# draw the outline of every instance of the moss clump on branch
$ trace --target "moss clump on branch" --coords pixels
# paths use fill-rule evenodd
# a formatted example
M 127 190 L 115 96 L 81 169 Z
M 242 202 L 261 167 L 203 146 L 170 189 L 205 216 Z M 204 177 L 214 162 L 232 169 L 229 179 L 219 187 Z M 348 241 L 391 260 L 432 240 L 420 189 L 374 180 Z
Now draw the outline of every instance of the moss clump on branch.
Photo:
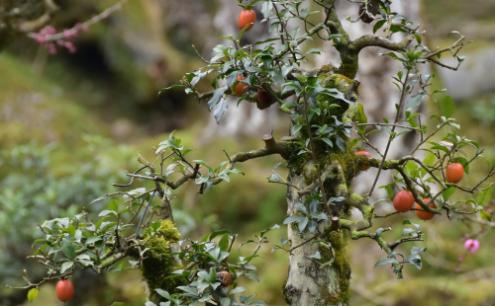
M 172 245 L 180 240 L 180 233 L 172 221 L 167 219 L 155 224 L 158 226 L 148 228 L 142 241 L 142 246 L 147 250 L 143 262 L 143 275 L 151 292 L 151 299 L 158 299 L 153 289 L 159 288 L 170 292 L 174 292 L 176 287 L 186 282 L 181 275 L 172 274 L 176 267 L 176 262 L 173 255 L 172 249 Z
M 367 158 L 365 157 L 357 156 L 352 152 L 348 151 L 343 153 L 336 153 L 330 154 L 328 158 L 330 162 L 337 161 L 340 166 L 341 167 L 346 180 L 345 184 L 349 185 L 352 179 L 363 170 L 363 163 L 365 163 Z

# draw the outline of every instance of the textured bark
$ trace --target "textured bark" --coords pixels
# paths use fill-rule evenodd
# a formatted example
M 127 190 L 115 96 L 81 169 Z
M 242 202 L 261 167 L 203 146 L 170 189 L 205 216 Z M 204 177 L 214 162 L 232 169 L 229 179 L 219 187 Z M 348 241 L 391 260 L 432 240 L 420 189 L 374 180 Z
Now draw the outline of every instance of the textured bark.
M 287 281 L 284 290 L 284 294 L 289 305 L 308 306 L 319 305 L 342 306 L 348 305 L 349 293 L 349 285 L 351 273 L 345 246 L 348 238 L 342 230 L 329 231 L 330 224 L 322 224 L 319 230 L 324 233 L 317 239 L 312 239 L 314 235 L 310 233 L 300 234 L 296 226 L 288 225 L 288 239 L 292 248 L 289 258 L 290 262 Z M 305 188 L 304 179 L 300 176 L 294 175 L 289 178 L 291 185 L 296 187 L 289 187 L 287 200 L 288 204 L 288 216 L 293 215 L 295 211 L 294 207 L 298 200 L 298 191 Z M 319 252 L 322 257 L 318 260 L 310 257 Z M 326 244 L 331 247 L 328 249 L 321 246 Z

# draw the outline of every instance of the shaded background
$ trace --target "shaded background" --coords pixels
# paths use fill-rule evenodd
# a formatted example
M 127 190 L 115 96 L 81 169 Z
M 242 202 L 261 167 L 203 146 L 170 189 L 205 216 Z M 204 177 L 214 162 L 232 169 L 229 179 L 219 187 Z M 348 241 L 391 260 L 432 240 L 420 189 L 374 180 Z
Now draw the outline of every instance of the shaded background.
M 227 8 L 233 5 L 231 0 L 130 0 L 123 9 L 77 38 L 77 51 L 74 55 L 64 51 L 52 56 L 28 37 L 16 37 L 0 55 L 0 251 L 0 284 L 17 283 L 22 269 L 31 265 L 25 259 L 36 236 L 36 225 L 48 218 L 73 214 L 81 210 L 96 211 L 102 208 L 86 205 L 93 199 L 112 190 L 111 184 L 125 179 L 125 171 L 134 169 L 136 155 L 152 156 L 153 146 L 174 130 L 203 159 L 213 163 L 224 160 L 222 149 L 232 152 L 260 146 L 260 136 L 274 128 L 279 136 L 284 134 L 288 123 L 272 109 L 262 115 L 250 108 L 241 110 L 248 120 L 238 119 L 218 127 L 211 122 L 206 108 L 178 91 L 168 91 L 158 96 L 158 90 L 177 82 L 184 73 L 202 65 L 197 53 L 207 57 L 213 46 L 221 41 L 221 35 L 235 30 L 235 16 Z M 352 245 L 353 280 L 353 305 L 495 305 L 494 235 L 480 228 L 436 218 L 425 227 L 428 249 L 423 270 L 419 272 L 408 268 L 405 280 L 397 281 L 387 268 L 374 268 L 375 261 L 382 255 L 374 244 L 362 240 Z M 433 47 L 447 46 L 451 40 L 448 32 L 455 30 L 462 32 L 470 42 L 464 51 L 467 58 L 460 72 L 436 70 L 435 88 L 447 87 L 456 102 L 456 115 L 466 135 L 481 142 L 487 149 L 485 156 L 490 162 L 495 159 L 495 1 L 424 0 L 421 9 L 421 23 L 428 31 L 429 44 Z M 245 236 L 283 221 L 285 210 L 284 187 L 266 183 L 274 159 L 253 162 L 242 168 L 246 175 L 218 187 L 201 197 L 185 188 L 176 201 L 181 229 L 186 234 L 198 236 L 210 229 L 226 228 Z M 138 271 L 125 270 L 105 277 L 98 277 L 88 272 L 77 276 L 78 298 L 72 305 L 107 305 L 116 300 L 139 306 L 145 301 L 146 289 Z M 269 305 L 283 305 L 281 290 L 287 273 L 286 254 L 267 249 L 257 263 L 261 272 L 259 281 L 246 286 Z M 58 30 L 89 18 L 114 2 L 92 0 L 88 1 L 60 1 L 60 10 L 51 22 Z M 462 246 L 465 237 L 479 234 L 482 249 L 475 255 L 467 255 L 462 263 L 458 259 L 466 254 Z M 23 303 L 23 294 L 1 287 L 0 305 L 17 305 Z M 32 305 L 56 305 L 53 286 L 49 284 L 42 288 L 40 298 Z M 276 243 L 285 236 L 283 228 L 271 236 Z M 469 175 L 474 182 L 483 169 L 473 169 Z M 263 33 L 263 25 L 258 24 L 251 35 Z M 436 110 L 431 104 L 426 111 L 427 116 Z M 401 223 L 401 216 L 392 221 Z

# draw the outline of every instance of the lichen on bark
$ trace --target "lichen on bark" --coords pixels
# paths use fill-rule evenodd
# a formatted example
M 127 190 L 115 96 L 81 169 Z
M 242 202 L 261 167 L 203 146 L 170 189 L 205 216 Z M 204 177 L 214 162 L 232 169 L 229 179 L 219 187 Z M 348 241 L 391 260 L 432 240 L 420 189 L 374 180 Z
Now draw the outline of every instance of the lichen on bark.
M 320 224 L 320 234 L 300 233 L 295 225 L 288 225 L 288 237 L 292 248 L 289 257 L 289 273 L 284 292 L 287 302 L 291 305 L 324 305 L 347 306 L 349 299 L 349 286 L 351 274 L 351 270 L 346 250 L 346 246 L 349 239 L 349 234 L 345 228 L 332 228 L 332 220 Z M 331 178 L 325 182 L 325 191 L 330 197 L 348 194 L 347 184 L 349 167 L 354 169 L 354 165 L 359 160 L 354 157 L 352 152 L 338 154 L 339 158 L 332 155 L 325 164 L 330 171 L 327 175 Z M 290 184 L 288 194 L 288 216 L 296 214 L 295 206 L 300 200 L 299 191 L 308 187 L 308 178 L 303 176 L 292 173 L 289 177 Z M 320 259 L 314 258 L 315 254 L 320 254 Z M 356 172 L 351 171 L 354 175 Z

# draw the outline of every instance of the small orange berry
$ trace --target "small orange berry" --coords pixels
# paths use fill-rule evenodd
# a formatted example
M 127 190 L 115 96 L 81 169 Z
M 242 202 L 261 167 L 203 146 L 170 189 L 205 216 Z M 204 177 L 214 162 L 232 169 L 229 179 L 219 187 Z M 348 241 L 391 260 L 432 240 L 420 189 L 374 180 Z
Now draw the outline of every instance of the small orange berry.
M 242 30 L 242 29 L 246 29 L 246 30 L 252 27 L 256 21 L 256 14 L 254 10 L 251 10 L 245 9 L 240 12 L 238 19 L 238 28 Z
M 417 217 L 423 220 L 429 220 L 433 218 L 434 217 L 434 213 L 424 210 L 417 202 L 415 205 L 416 213 Z M 426 199 L 423 199 L 423 202 L 428 205 L 428 207 L 432 208 L 436 208 L 436 205 L 433 203 L 429 203 L 432 201 L 428 198 L 424 198 Z
M 356 156 L 361 156 L 369 158 L 371 157 L 371 153 L 369 151 L 365 150 L 359 150 L 354 152 Z
M 233 282 L 233 274 L 229 272 L 224 270 L 217 273 L 217 278 L 224 287 L 226 287 L 230 286 Z
M 73 298 L 75 289 L 73 284 L 71 280 L 66 279 L 62 279 L 57 282 L 56 287 L 55 289 L 57 298 L 61 301 L 64 302 L 70 301 Z
M 239 74 L 238 76 L 237 74 L 236 80 L 237 82 L 234 87 L 234 91 L 237 96 L 241 96 L 242 95 L 248 90 L 249 86 L 246 83 L 240 82 L 246 78 L 241 74 Z
M 410 210 L 414 205 L 414 198 L 412 192 L 407 190 L 401 190 L 394 196 L 393 203 L 394 208 L 399 212 L 405 212 Z
M 449 163 L 446 169 L 446 180 L 451 183 L 457 183 L 461 181 L 464 175 L 464 166 L 460 163 Z

